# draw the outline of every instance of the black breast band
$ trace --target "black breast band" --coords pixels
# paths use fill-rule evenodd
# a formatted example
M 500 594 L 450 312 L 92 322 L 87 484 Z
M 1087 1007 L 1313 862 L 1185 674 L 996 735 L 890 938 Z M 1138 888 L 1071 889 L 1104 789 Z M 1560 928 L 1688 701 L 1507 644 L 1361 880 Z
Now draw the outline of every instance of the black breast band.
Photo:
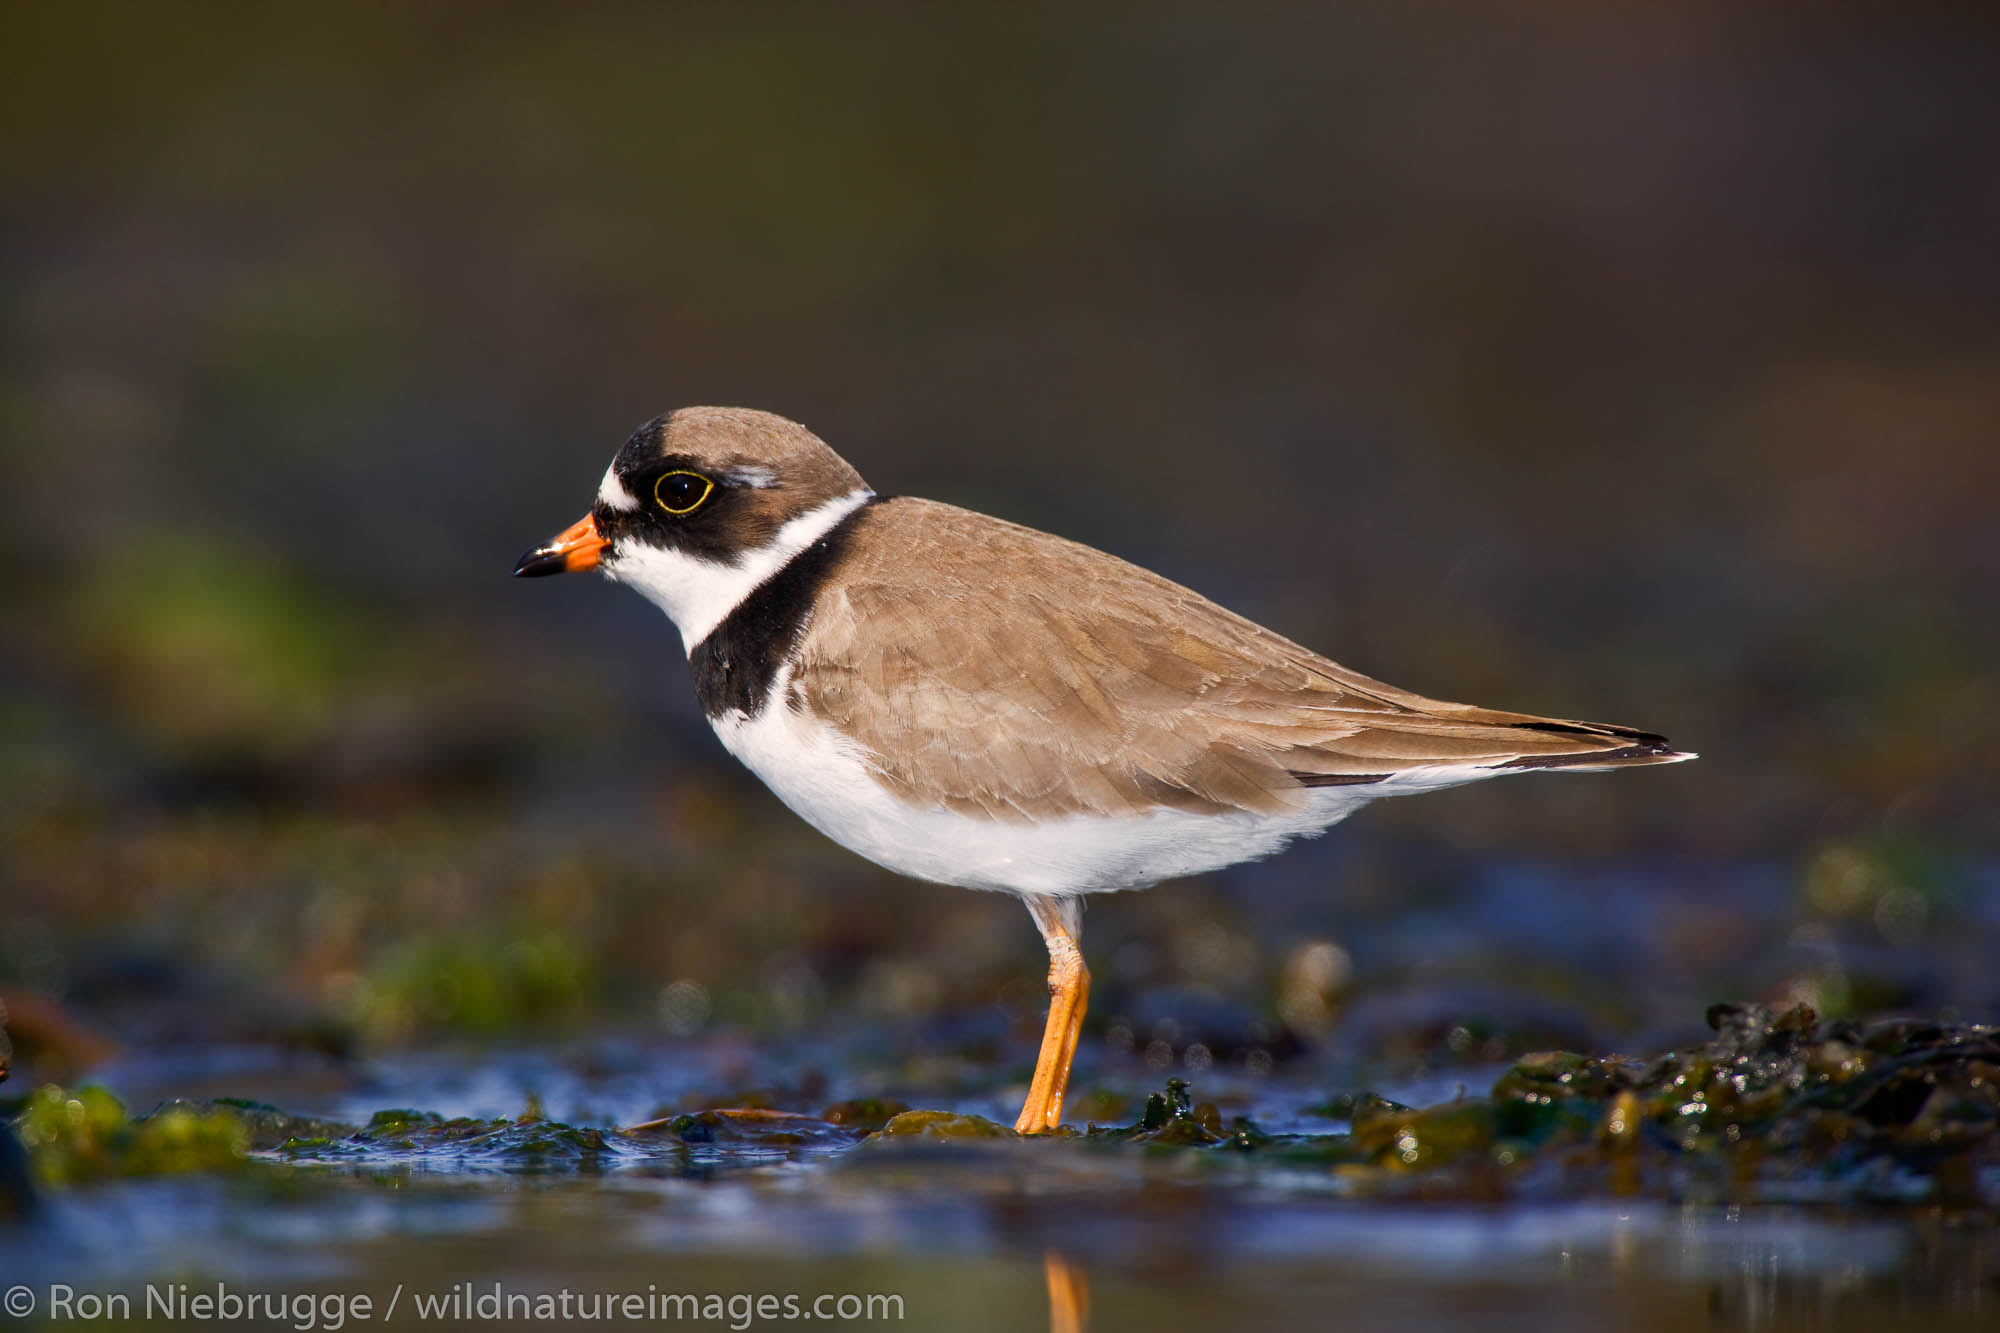
M 819 593 L 841 563 L 858 520 L 880 497 L 871 497 L 744 598 L 692 651 L 689 662 L 697 698 L 706 716 L 714 720 L 734 711 L 755 717 L 767 704 L 774 681 L 797 645 Z

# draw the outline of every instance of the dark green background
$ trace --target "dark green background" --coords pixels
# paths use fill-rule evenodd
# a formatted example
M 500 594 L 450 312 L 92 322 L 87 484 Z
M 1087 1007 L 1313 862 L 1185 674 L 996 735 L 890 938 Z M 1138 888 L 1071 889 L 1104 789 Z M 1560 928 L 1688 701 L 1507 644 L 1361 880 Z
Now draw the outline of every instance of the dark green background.
M 1990 22 L 1933 5 L 1847 13 L 1731 5 L 649 7 L 645 5 L 17 6 L 0 91 L 0 648 L 0 990 L 52 999 L 129 1046 L 247 1039 L 381 1049 L 443 1033 L 889 1022 L 1002 1006 L 1023 1041 L 1038 1024 L 1040 946 L 1011 902 L 894 880 L 816 838 L 732 765 L 698 718 L 671 626 L 631 594 L 585 581 L 510 583 L 512 558 L 579 515 L 609 454 L 638 421 L 685 402 L 757 405 L 811 424 L 882 490 L 957 500 L 1146 562 L 1355 667 L 1433 696 L 1657 728 L 1704 758 L 1674 771 L 1498 783 L 1376 808 L 1286 861 L 1092 906 L 1100 1022 L 1226 1004 L 1220 1030 L 1280 1020 L 1340 1055 L 1444 1058 L 1447 1029 L 1498 1030 L 1502 1047 L 1686 1030 L 1709 999 L 1807 997 L 1835 1014 L 1904 1007 L 1993 1018 L 2000 751 L 2000 96 Z M 1337 941 L 1353 974 L 1300 981 L 1308 940 Z

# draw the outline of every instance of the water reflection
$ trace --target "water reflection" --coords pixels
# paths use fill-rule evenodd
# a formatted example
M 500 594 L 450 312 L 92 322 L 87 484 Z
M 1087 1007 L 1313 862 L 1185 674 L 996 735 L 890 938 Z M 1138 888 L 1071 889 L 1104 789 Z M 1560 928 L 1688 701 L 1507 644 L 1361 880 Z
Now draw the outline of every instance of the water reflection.
M 1550 1328 L 1617 1326 L 1646 1333 L 1699 1326 L 1766 1328 L 1829 1322 L 1870 1328 L 1921 1317 L 1932 1331 L 1991 1326 L 2000 1305 L 2000 1248 L 1991 1219 L 1915 1212 L 1857 1217 L 1817 1209 L 1586 1205 L 1491 1208 L 1390 1205 L 1264 1191 L 1261 1200 L 1162 1182 L 1101 1182 L 1097 1190 L 1049 1192 L 1028 1166 L 981 1194 L 963 1189 L 962 1172 L 941 1160 L 935 1173 L 826 1173 L 814 1168 L 759 1168 L 723 1178 L 466 1179 L 329 1175 L 275 1189 L 209 1178 L 135 1182 L 56 1194 L 43 1221 L 0 1235 L 0 1270 L 12 1281 L 126 1287 L 167 1274 L 268 1290 L 376 1291 L 501 1281 L 510 1289 L 751 1293 L 897 1293 L 911 1327 L 1017 1329 L 1046 1323 L 1053 1333 L 1210 1325 L 1222 1329 L 1321 1327 L 1331 1309 L 1355 1327 L 1461 1328 L 1472 1313 Z
M 1049 1333 L 1087 1333 L 1089 1325 L 1090 1303 L 1087 1275 L 1082 1267 L 1058 1251 L 1050 1250 L 1045 1255 L 1045 1272 L 1049 1303 Z

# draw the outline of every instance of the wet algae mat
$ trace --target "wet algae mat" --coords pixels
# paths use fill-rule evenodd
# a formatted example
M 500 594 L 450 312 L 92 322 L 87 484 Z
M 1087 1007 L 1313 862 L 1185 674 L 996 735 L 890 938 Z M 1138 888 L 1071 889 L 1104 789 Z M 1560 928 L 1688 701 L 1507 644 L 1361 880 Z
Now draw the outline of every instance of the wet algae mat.
M 1365 1092 L 1334 1096 L 1275 1130 L 1201 1100 L 1201 1089 L 1173 1078 L 1127 1121 L 1030 1141 L 983 1117 L 876 1102 L 844 1102 L 815 1112 L 717 1108 L 619 1128 L 566 1124 L 529 1111 L 503 1120 L 385 1109 L 363 1123 L 314 1119 L 243 1101 L 172 1102 L 136 1119 L 104 1091 L 40 1088 L 18 1107 L 0 1166 L 12 1223 L 0 1231 L 0 1268 L 47 1304 L 51 1289 L 134 1294 L 161 1280 L 337 1297 L 370 1294 L 378 1321 L 392 1291 L 433 1298 L 401 1318 L 474 1324 L 501 1316 L 504 1298 L 609 1292 L 647 1320 L 743 1327 L 797 1308 L 925 1327 L 1074 1326 L 1091 1304 L 1090 1327 L 1300 1327 L 1340 1315 L 1404 1327 L 1775 1325 L 1836 1319 L 2000 1327 L 2000 1029 L 1907 1022 L 1818 1023 L 1810 1011 L 1717 1007 L 1708 1043 L 1644 1060 L 1547 1052 L 1522 1058 L 1479 1094 L 1416 1108 Z M 720 1302 L 664 1314 L 662 1292 Z M 894 1295 L 903 1318 L 857 1303 Z

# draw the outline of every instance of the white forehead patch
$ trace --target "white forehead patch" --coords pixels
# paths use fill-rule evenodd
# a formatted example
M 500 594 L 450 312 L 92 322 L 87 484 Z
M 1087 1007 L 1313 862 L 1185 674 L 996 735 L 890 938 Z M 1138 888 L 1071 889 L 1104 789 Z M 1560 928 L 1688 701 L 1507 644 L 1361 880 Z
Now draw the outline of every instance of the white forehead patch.
M 771 469 L 756 465 L 744 465 L 728 468 L 727 476 L 738 483 L 759 489 L 768 489 L 776 484 L 777 474 Z
M 750 594 L 872 497 L 873 491 L 858 489 L 823 503 L 785 522 L 766 545 L 742 552 L 733 563 L 718 562 L 670 548 L 634 543 L 622 544 L 601 567 L 607 578 L 630 585 L 661 608 L 680 630 L 686 649 L 690 652 Z
M 632 513 L 640 508 L 640 501 L 630 493 L 617 475 L 614 466 L 606 469 L 598 494 L 598 502 L 614 510 Z

